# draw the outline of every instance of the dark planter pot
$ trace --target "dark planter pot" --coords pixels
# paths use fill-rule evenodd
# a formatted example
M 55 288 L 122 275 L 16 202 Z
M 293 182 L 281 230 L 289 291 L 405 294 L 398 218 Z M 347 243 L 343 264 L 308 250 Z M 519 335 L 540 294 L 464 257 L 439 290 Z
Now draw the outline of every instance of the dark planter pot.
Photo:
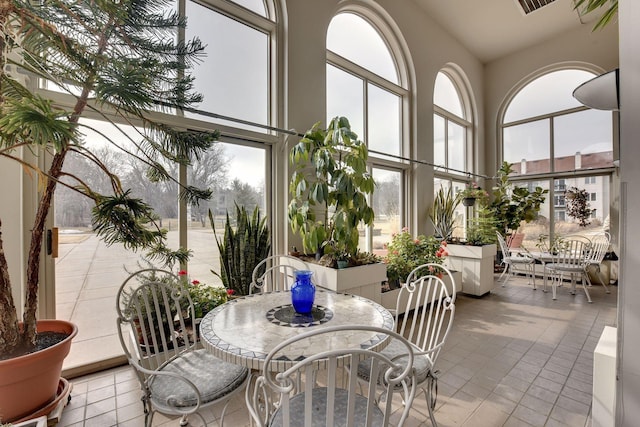
M 72 340 L 78 332 L 77 326 L 72 323 L 61 320 L 39 320 L 37 324 L 37 332 L 47 331 L 62 332 L 69 335 L 66 339 L 52 346 L 40 351 L 6 360 L 0 361 L 0 415 L 3 423 L 16 421 L 32 414 L 48 404 L 56 398 L 64 359 L 68 355 Z
M 462 199 L 462 204 L 465 206 L 469 207 L 474 206 L 476 199 L 472 197 L 466 197 Z

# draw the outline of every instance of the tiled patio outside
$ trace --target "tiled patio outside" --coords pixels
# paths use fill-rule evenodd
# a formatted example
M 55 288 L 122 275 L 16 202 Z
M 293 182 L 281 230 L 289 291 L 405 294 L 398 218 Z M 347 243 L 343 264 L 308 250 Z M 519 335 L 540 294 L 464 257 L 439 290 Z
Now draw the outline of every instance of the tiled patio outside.
M 482 427 L 487 426 L 590 426 L 593 352 L 604 326 L 615 326 L 618 288 L 612 285 L 610 295 L 600 286 L 590 288 L 593 304 L 587 304 L 584 293 L 579 289 L 576 295 L 570 295 L 568 285 L 558 289 L 558 300 L 552 301 L 550 292 L 534 291 L 523 278 L 515 278 L 504 289 L 498 285 L 490 294 L 480 298 L 459 295 L 456 304 L 456 316 L 451 334 L 437 364 L 440 371 L 439 390 L 436 417 L 440 426 Z M 125 366 L 73 379 L 72 400 L 66 408 L 59 426 L 143 426 L 143 417 L 139 388 L 130 367 Z M 232 404 L 224 424 L 233 427 L 250 425 L 243 398 L 238 398 Z M 421 395 L 415 402 L 408 426 L 430 426 L 424 400 Z M 153 422 L 157 426 L 177 426 L 179 421 L 157 414 Z M 205 411 L 205 417 L 216 426 L 214 412 Z

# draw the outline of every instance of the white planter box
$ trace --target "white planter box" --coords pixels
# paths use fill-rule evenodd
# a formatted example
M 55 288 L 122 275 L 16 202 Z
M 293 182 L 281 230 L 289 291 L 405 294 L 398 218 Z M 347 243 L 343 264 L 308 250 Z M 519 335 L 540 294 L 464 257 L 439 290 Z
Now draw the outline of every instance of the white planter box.
M 381 305 L 388 309 L 392 310 L 396 309 L 398 296 L 401 289 L 397 288 L 381 294 Z M 456 293 L 461 292 L 462 288 L 461 281 L 462 283 L 462 273 L 459 271 L 451 271 L 455 286 Z M 404 308 L 407 304 L 407 298 L 403 297 L 398 306 L 400 314 L 404 313 Z M 443 278 L 449 292 L 452 293 L 453 287 L 447 275 Z
M 312 281 L 315 285 L 338 292 L 358 295 L 369 299 L 377 303 L 381 303 L 381 283 L 386 280 L 386 264 L 380 263 L 351 267 L 340 269 L 331 268 L 312 263 L 308 263 L 309 269 L 313 272 Z
M 447 266 L 451 269 L 462 272 L 462 292 L 468 294 L 479 296 L 486 295 L 494 286 L 494 266 L 495 256 L 497 252 L 497 246 L 494 244 L 479 246 L 448 244 L 447 249 L 449 255 L 447 258 Z

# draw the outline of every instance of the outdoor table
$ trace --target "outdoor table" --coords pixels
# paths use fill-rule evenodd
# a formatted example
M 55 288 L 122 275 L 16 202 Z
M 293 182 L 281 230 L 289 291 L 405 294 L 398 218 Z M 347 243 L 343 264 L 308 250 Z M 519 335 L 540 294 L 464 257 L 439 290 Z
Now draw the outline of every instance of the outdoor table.
M 301 334 L 312 328 L 352 324 L 377 326 L 390 330 L 394 330 L 394 318 L 386 308 L 368 299 L 358 296 L 317 289 L 312 313 L 305 315 L 299 315 L 292 308 L 290 291 L 253 294 L 228 301 L 205 315 L 200 324 L 201 340 L 204 347 L 222 360 L 257 370 L 262 369 L 266 355 L 279 343 L 297 334 Z M 288 347 L 289 353 L 281 357 L 282 363 L 273 368 L 279 371 L 292 365 L 297 359 L 323 351 L 357 345 L 379 351 L 387 345 L 388 337 L 368 331 L 355 331 L 351 334 L 341 334 L 334 339 Z

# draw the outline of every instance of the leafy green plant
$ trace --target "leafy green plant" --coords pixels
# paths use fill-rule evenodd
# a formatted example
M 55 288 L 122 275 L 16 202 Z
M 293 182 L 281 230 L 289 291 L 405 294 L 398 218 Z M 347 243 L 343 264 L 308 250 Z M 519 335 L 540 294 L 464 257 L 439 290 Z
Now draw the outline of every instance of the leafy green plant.
M 406 227 L 399 233 L 393 234 L 392 239 L 386 246 L 388 252 L 383 261 L 387 264 L 387 277 L 389 281 L 399 280 L 400 282 L 404 282 L 411 271 L 417 267 L 426 263 L 432 263 L 443 264 L 444 258 L 448 253 L 446 250 L 447 241 L 441 241 L 432 236 L 419 235 L 417 238 L 413 238 Z
M 461 197 L 458 195 L 454 195 L 451 187 L 445 188 L 441 186 L 436 195 L 431 209 L 429 213 L 429 218 L 435 230 L 435 235 L 444 240 L 450 240 L 455 227 L 455 210 L 461 201 Z
M 481 206 L 477 211 L 477 215 L 469 220 L 466 230 L 466 242 L 471 245 L 478 246 L 497 243 L 496 226 L 497 221 L 492 215 L 489 209 L 485 206 Z
M 476 182 L 470 182 L 465 185 L 465 189 L 458 193 L 459 197 L 463 199 L 466 198 L 471 198 L 477 200 L 482 204 L 486 204 L 488 200 L 489 196 L 488 192 L 479 187 Z
M 517 231 L 522 221 L 529 222 L 537 218 L 540 209 L 546 198 L 547 190 L 537 186 L 533 191 L 529 191 L 527 188 L 515 186 L 509 179 L 510 174 L 513 172 L 512 165 L 504 161 L 497 173 L 497 182 L 493 189 L 493 199 L 488 208 L 490 213 L 496 219 L 496 226 L 502 235 L 506 235 Z
M 221 269 L 220 273 L 212 271 L 216 276 L 220 277 L 226 289 L 237 295 L 248 295 L 252 278 L 252 274 L 255 267 L 268 256 L 271 248 L 269 231 L 265 218 L 261 218 L 258 207 L 255 208 L 250 218 L 244 206 L 240 207 L 236 204 L 236 228 L 234 229 L 228 212 L 227 212 L 223 238 L 219 239 L 215 228 L 213 214 L 209 211 L 210 223 L 215 235 L 220 255 L 220 261 Z
M 607 8 L 596 23 L 593 28 L 594 31 L 603 28 L 612 21 L 617 14 L 618 10 L 618 0 L 576 0 L 575 2 L 574 9 L 582 11 L 582 14 L 586 14 L 601 8 Z
M 333 250 L 351 258 L 357 253 L 359 237 L 359 224 L 373 225 L 374 213 L 367 201 L 367 195 L 374 193 L 374 181 L 367 168 L 368 151 L 366 146 L 351 129 L 349 122 L 345 117 L 335 117 L 326 129 L 321 128 L 320 122 L 316 123 L 290 151 L 290 162 L 293 168 L 289 189 L 292 199 L 288 208 L 288 217 L 292 230 L 301 236 L 304 249 L 307 253 L 315 253 L 324 249 L 331 241 Z
M 185 165 L 210 147 L 218 134 L 176 129 L 157 120 L 160 105 L 169 105 L 177 110 L 190 107 L 202 101 L 202 96 L 194 92 L 190 67 L 203 53 L 203 46 L 197 38 L 180 44 L 175 35 L 186 27 L 186 20 L 175 12 L 167 11 L 166 2 L 159 0 L 121 2 L 80 0 L 72 2 L 11 0 L 2 2 L 0 11 L 0 156 L 15 162 L 38 179 L 40 192 L 33 223 L 23 227 L 31 232 L 26 261 L 24 327 L 19 326 L 7 261 L 0 246 L 0 354 L 10 354 L 19 347 L 31 348 L 35 345 L 37 302 L 42 247 L 47 219 L 57 186 L 65 186 L 94 202 L 92 222 L 94 230 L 107 244 L 122 243 L 126 249 L 149 251 L 149 256 L 171 261 L 187 261 L 188 250 L 171 251 L 165 244 L 167 232 L 157 223 L 151 207 L 124 188 L 118 175 L 101 160 L 101 155 L 83 142 L 81 118 L 89 112 L 107 122 L 137 123 L 138 137 L 130 137 L 130 142 L 138 148 L 125 153 L 148 166 L 147 179 L 155 181 L 175 181 L 163 166 L 172 161 Z M 110 192 L 103 194 L 90 186 L 87 177 L 70 174 L 63 167 L 70 154 L 85 158 L 108 180 Z M 71 106 L 65 107 L 44 98 L 31 89 L 39 80 L 54 85 L 73 99 Z M 181 197 L 190 205 L 210 197 L 211 192 L 188 186 L 181 189 Z M 19 150 L 34 152 L 33 161 L 20 157 Z M 52 156 L 51 162 L 41 162 L 45 151 Z M 125 151 L 116 141 L 110 140 L 119 149 Z
M 568 216 L 576 219 L 581 227 L 587 227 L 591 222 L 590 218 L 593 210 L 590 208 L 589 199 L 589 193 L 584 189 L 579 189 L 576 187 L 570 187 L 565 190 L 566 211 Z
M 226 302 L 228 297 L 227 289 L 219 286 L 211 286 L 201 282 L 196 279 L 190 279 L 187 272 L 182 270 L 177 274 L 183 283 L 183 285 L 189 294 L 194 307 L 195 316 L 197 319 L 201 318 L 216 307 Z

